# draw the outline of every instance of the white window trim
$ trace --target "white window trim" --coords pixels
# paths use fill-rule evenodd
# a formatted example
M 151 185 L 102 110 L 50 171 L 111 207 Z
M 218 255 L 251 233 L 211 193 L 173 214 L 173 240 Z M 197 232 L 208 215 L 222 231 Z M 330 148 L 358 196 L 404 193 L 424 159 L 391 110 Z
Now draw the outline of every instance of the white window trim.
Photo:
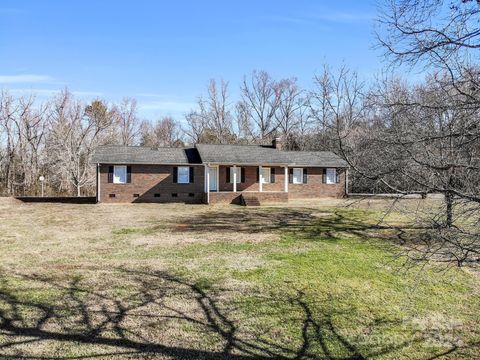
M 271 182 L 271 168 L 269 167 L 262 167 L 262 172 L 260 173 L 260 177 L 262 184 L 272 183 Z M 266 179 L 265 178 L 263 175 L 263 173 L 266 171 L 268 171 L 268 175 Z
M 241 183 L 241 167 L 236 167 L 237 174 L 236 181 L 237 184 Z M 232 167 L 229 168 L 230 174 L 230 179 L 229 183 L 232 183 L 233 185 L 233 177 L 234 171 L 233 173 L 234 168 Z
M 336 178 L 337 174 L 336 172 L 336 168 L 327 168 L 326 173 L 326 184 L 331 185 L 337 184 L 336 183 Z M 330 180 L 328 175 L 330 170 L 332 173 L 333 171 L 333 182 Z
M 126 184 L 128 175 L 127 172 L 127 166 L 123 165 L 119 166 L 114 166 L 113 177 L 113 183 L 116 184 Z M 120 181 L 120 177 L 117 177 L 116 174 L 117 168 L 118 170 L 123 169 L 124 171 L 124 181 Z
M 186 184 L 190 183 L 190 167 L 186 166 L 179 166 L 177 169 L 177 183 L 182 184 Z M 187 176 L 186 181 L 182 181 L 181 179 L 180 172 L 181 174 L 181 169 L 186 169 Z
M 303 184 L 303 168 L 293 168 L 292 175 L 292 183 L 295 184 Z M 295 175 L 295 171 L 301 170 L 300 171 L 300 177 L 299 181 L 296 182 Z

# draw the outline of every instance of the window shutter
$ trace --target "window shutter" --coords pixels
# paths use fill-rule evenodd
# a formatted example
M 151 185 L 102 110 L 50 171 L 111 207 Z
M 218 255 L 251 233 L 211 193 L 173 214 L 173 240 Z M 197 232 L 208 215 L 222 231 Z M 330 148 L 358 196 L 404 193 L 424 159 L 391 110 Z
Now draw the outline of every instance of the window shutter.
M 127 166 L 127 181 L 125 182 L 129 183 L 133 182 L 131 180 L 131 166 Z
M 178 167 L 173 167 L 173 183 L 177 183 L 178 181 Z
M 289 168 L 289 183 L 292 184 L 293 182 L 293 168 Z
M 308 179 L 308 175 L 307 168 L 304 168 L 303 171 L 303 183 L 306 184 L 307 184 Z
M 227 167 L 226 170 L 226 182 L 227 184 L 230 183 L 230 180 L 231 176 L 230 178 L 231 169 L 232 169 L 231 167 Z
M 242 167 L 241 170 L 241 183 L 245 183 L 245 168 Z
M 259 169 L 257 166 L 256 171 L 256 181 L 258 184 L 259 180 Z
M 271 183 L 275 183 L 275 168 L 273 167 L 271 168 L 270 181 Z
M 190 183 L 194 183 L 194 167 L 189 167 L 189 181 Z
M 323 168 L 322 183 L 325 184 L 326 182 L 326 175 L 327 169 L 325 168 Z
M 114 166 L 109 166 L 108 169 L 109 169 L 108 172 L 108 183 L 113 183 L 113 176 L 114 170 Z
M 337 184 L 340 183 L 340 175 L 342 173 L 337 170 L 339 169 L 335 169 L 335 181 Z

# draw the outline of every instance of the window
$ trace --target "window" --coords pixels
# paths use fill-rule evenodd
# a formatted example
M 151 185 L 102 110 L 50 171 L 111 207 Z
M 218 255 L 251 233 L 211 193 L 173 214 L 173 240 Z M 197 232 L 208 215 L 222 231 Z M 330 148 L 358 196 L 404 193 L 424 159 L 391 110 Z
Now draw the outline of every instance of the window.
M 160 193 L 156 193 L 155 192 L 154 197 L 160 197 Z
M 114 194 L 109 194 L 110 199 L 111 198 L 115 198 L 117 196 Z
M 178 193 L 172 193 L 171 196 L 174 197 L 178 197 Z
M 232 167 L 230 167 L 230 183 L 233 183 L 234 177 L 234 172 L 236 172 L 236 183 L 241 183 L 241 169 L 240 167 L 236 167 L 235 169 Z
M 120 184 L 125 184 L 127 181 L 127 166 L 114 166 L 114 172 L 113 179 L 113 183 Z
M 336 182 L 336 169 L 334 168 L 327 168 L 326 173 L 326 183 L 329 184 L 335 184 Z
M 188 167 L 178 167 L 178 183 L 189 183 L 190 181 L 190 168 Z
M 189 193 L 188 195 L 189 197 L 193 197 L 196 195 L 193 193 Z
M 293 171 L 293 184 L 302 184 L 303 182 L 303 169 L 301 168 L 294 168 Z
M 267 167 L 262 167 L 261 180 L 262 183 L 270 183 L 271 181 L 271 168 Z

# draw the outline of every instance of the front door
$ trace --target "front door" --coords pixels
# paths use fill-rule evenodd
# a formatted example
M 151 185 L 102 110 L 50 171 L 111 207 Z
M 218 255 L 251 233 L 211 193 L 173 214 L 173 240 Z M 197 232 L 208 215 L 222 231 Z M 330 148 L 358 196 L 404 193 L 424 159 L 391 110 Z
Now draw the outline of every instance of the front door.
M 212 191 L 217 191 L 218 189 L 217 179 L 218 177 L 218 167 L 209 167 L 209 190 Z

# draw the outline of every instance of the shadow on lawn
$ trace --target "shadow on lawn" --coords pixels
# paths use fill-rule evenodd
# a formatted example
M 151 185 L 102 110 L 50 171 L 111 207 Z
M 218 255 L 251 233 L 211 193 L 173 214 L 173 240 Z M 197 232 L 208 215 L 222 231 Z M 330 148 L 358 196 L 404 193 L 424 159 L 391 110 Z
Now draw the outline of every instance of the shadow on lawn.
M 110 295 L 104 290 L 92 290 L 77 280 L 64 283 L 41 277 L 22 277 L 26 284 L 40 286 L 58 291 L 59 295 L 49 301 L 30 297 L 19 288 L 11 288 L 4 283 L 0 288 L 0 358 L 65 358 L 76 359 L 109 356 L 142 357 L 163 356 L 182 359 L 363 359 L 379 356 L 411 345 L 413 340 L 387 346 L 361 349 L 338 331 L 331 316 L 339 316 L 326 310 L 323 314 L 313 311 L 302 292 L 282 298 L 264 297 L 256 299 L 263 304 L 267 303 L 269 311 L 276 311 L 276 306 L 290 306 L 295 314 L 293 318 L 297 338 L 290 343 L 284 339 L 266 340 L 264 332 L 246 327 L 246 319 L 236 313 L 238 304 L 225 300 L 229 289 L 208 290 L 199 285 L 165 272 L 143 272 L 120 269 L 116 273 L 130 285 L 128 296 Z M 66 355 L 54 350 L 54 354 L 29 353 L 29 350 L 49 344 L 53 341 L 83 347 L 80 353 L 89 355 Z M 215 340 L 216 346 L 205 346 L 200 336 Z M 190 326 L 191 338 L 178 338 L 187 331 L 182 326 Z M 281 321 L 292 321 L 292 314 L 284 314 Z M 180 326 L 181 331 L 169 333 L 169 329 Z M 183 299 L 180 304 L 175 303 L 174 298 Z M 57 349 L 66 348 L 57 344 Z
M 254 233 L 280 231 L 284 234 L 294 234 L 304 239 L 329 240 L 336 240 L 345 236 L 345 234 L 354 235 L 360 238 L 371 238 L 373 233 L 375 237 L 382 231 L 393 229 L 385 225 L 367 223 L 363 218 L 337 210 L 320 212 L 310 209 L 284 209 L 255 209 L 255 210 L 231 212 L 210 212 L 197 215 L 191 218 L 181 218 L 173 225 L 173 231 L 180 232 L 215 232 Z

